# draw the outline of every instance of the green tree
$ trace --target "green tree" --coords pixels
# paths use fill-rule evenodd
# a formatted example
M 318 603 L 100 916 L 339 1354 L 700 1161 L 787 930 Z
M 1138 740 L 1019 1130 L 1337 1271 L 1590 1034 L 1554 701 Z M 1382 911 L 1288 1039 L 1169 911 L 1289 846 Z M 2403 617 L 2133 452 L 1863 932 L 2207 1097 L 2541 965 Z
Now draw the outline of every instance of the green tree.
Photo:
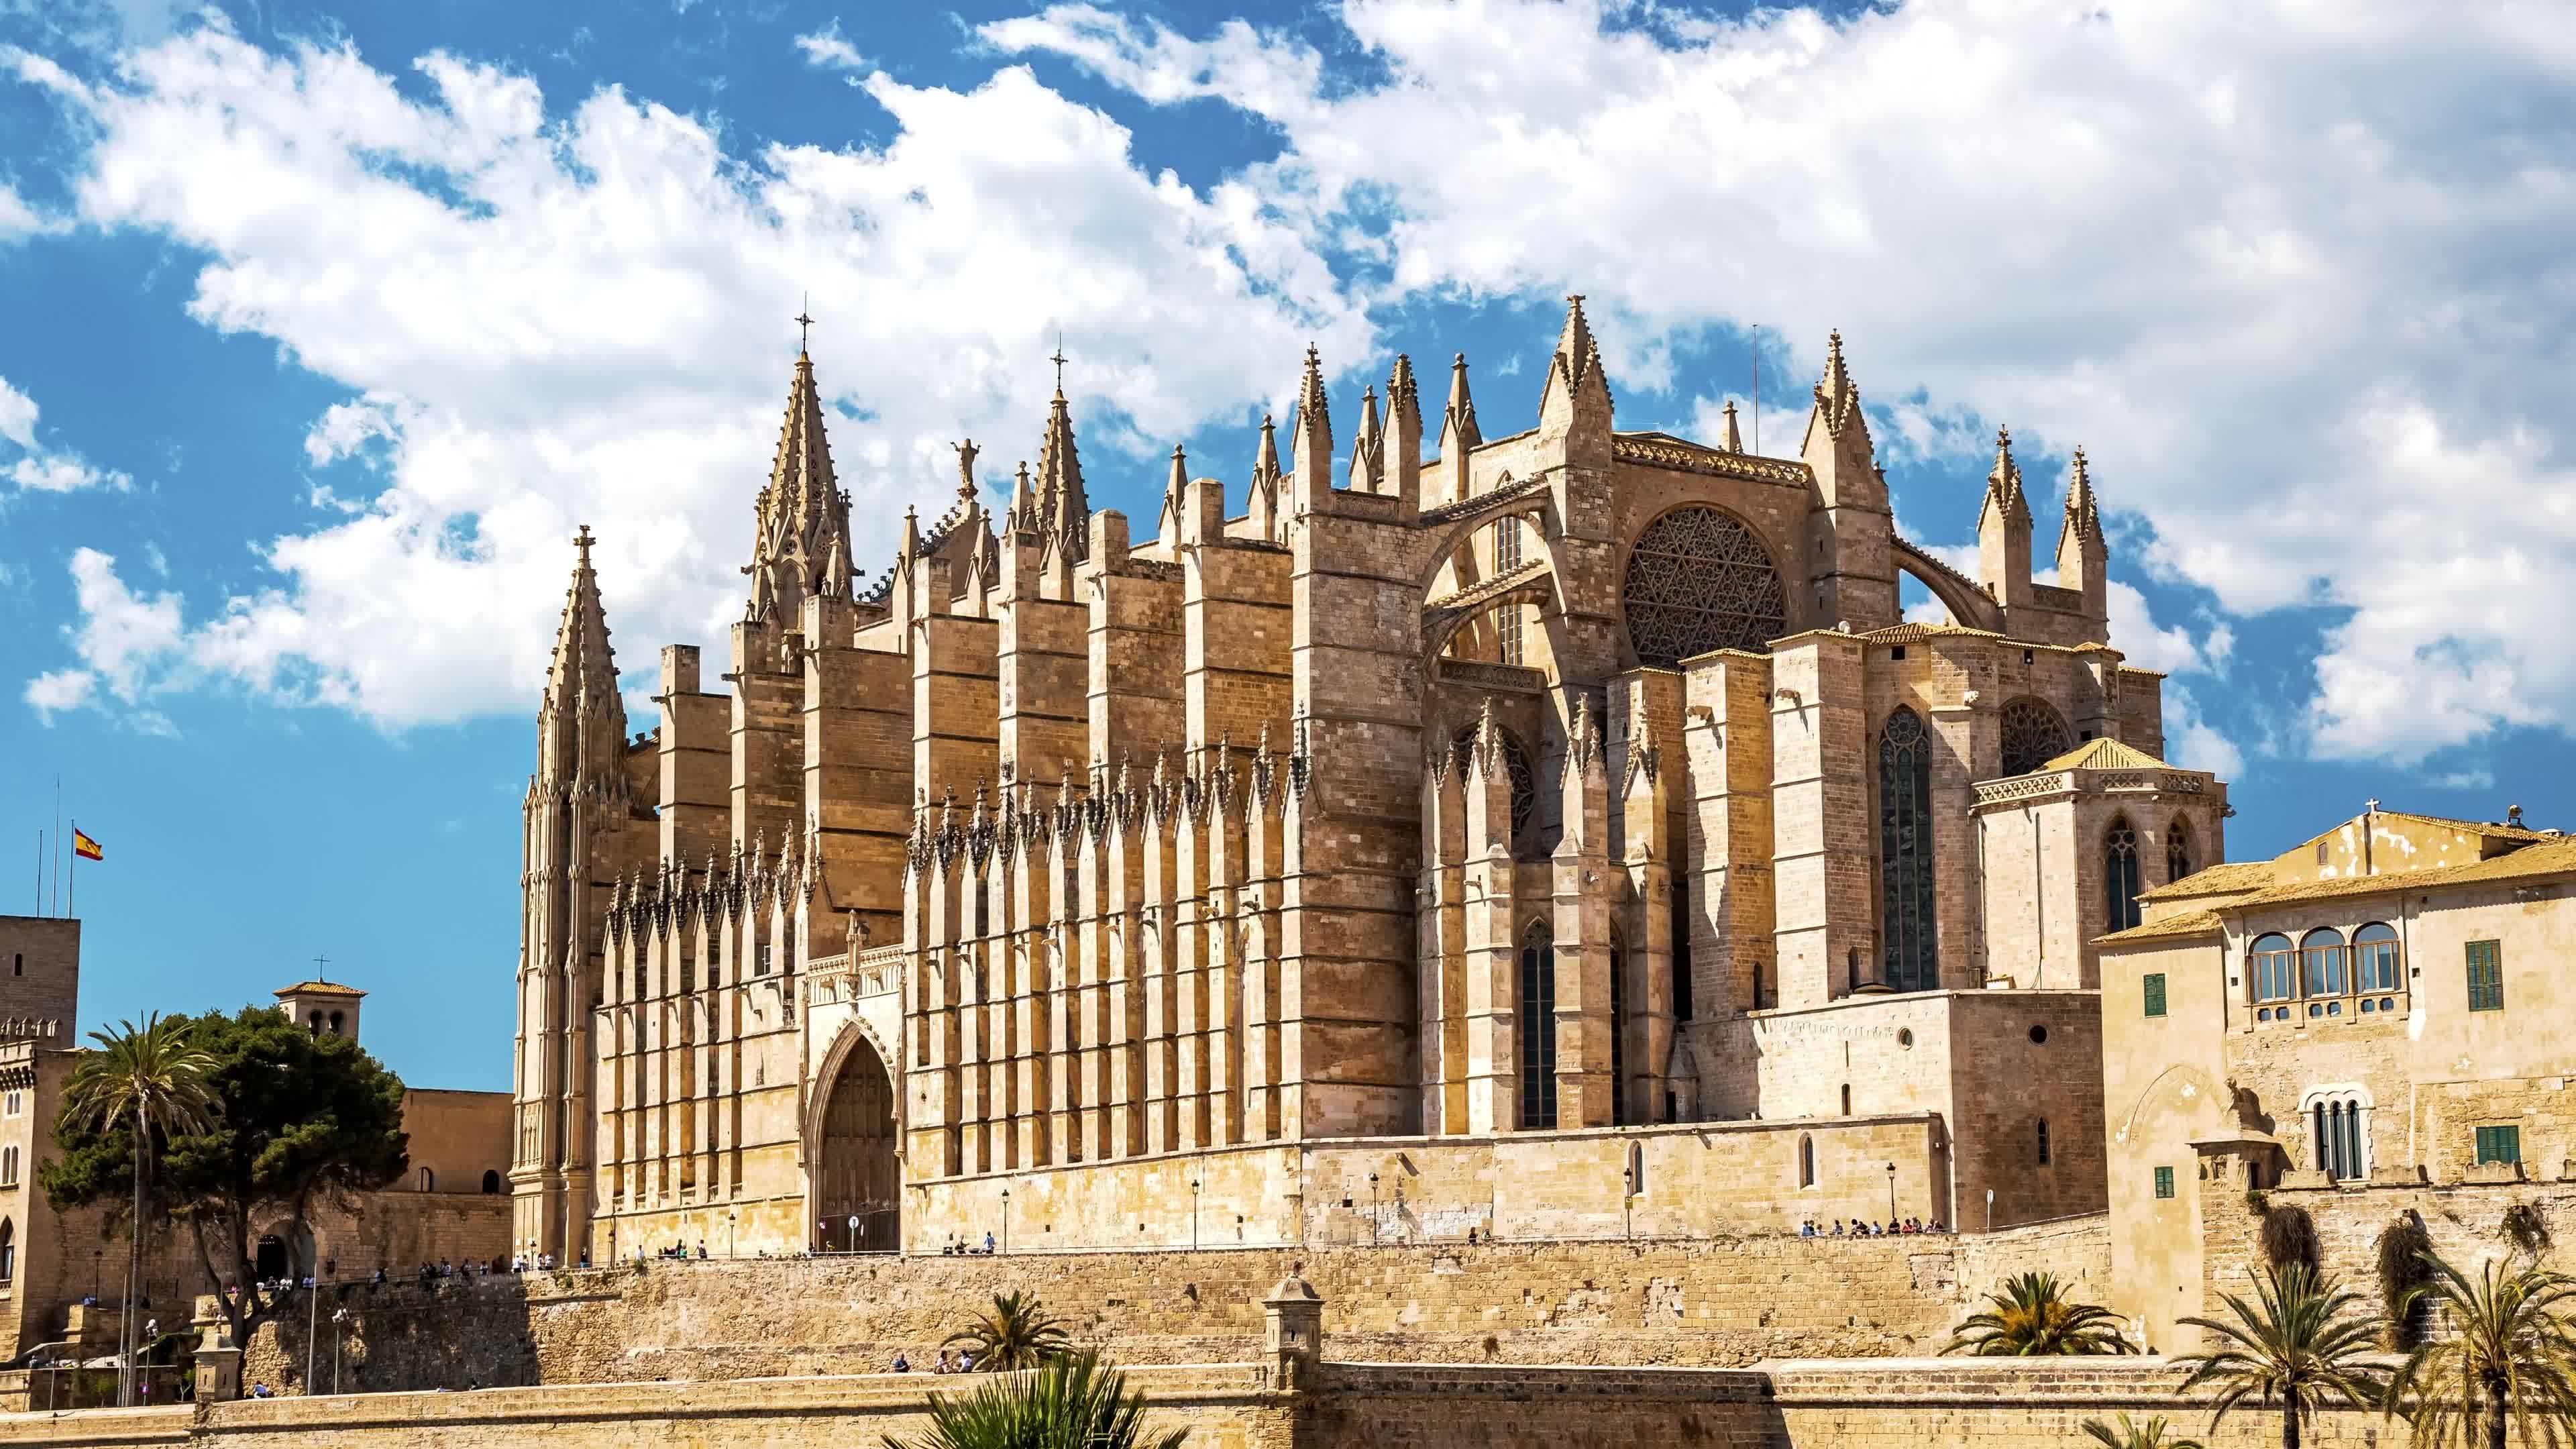
M 950 1336 L 943 1346 L 962 1346 L 974 1355 L 978 1368 L 1000 1371 L 1034 1368 L 1070 1353 L 1072 1344 L 1061 1320 L 1044 1313 L 1037 1298 L 1016 1291 L 994 1296 L 992 1311 L 980 1315 L 966 1328 Z
M 139 1028 L 128 1019 L 114 1032 L 92 1031 L 97 1048 L 83 1055 L 66 1086 L 58 1131 L 119 1135 L 125 1140 L 110 1160 L 124 1168 L 125 1182 L 104 1185 L 131 1192 L 130 1266 L 120 1332 L 121 1354 L 129 1368 L 120 1378 L 120 1404 L 130 1401 L 137 1318 L 135 1297 L 142 1279 L 142 1244 L 150 1219 L 148 1203 L 154 1143 L 211 1129 L 221 1109 L 211 1077 L 217 1066 L 215 1058 L 198 1047 L 190 1021 L 153 1014 Z M 51 1167 L 39 1176 L 50 1186 Z
M 275 1008 L 246 1008 L 229 1017 L 218 1013 L 180 1022 L 194 1046 L 213 1062 L 203 1075 L 221 1109 L 218 1115 L 164 1133 L 159 1172 L 162 1194 L 153 1220 L 186 1226 L 209 1278 L 234 1290 L 217 1296 L 237 1343 L 276 1313 L 283 1297 L 259 1286 L 254 1258 L 260 1232 L 273 1229 L 292 1242 L 306 1238 L 314 1211 L 397 1181 L 408 1170 L 401 1081 L 348 1038 L 307 1031 Z M 68 1114 L 55 1126 L 59 1154 L 40 1175 L 49 1198 L 59 1207 L 77 1207 L 123 1189 L 132 1128 Z
M 1980 1356 L 2099 1355 L 2124 1354 L 2136 1351 L 2120 1330 L 2116 1316 L 2099 1305 L 2069 1302 L 2054 1275 L 2029 1271 L 2006 1280 L 2001 1290 L 1987 1296 L 1992 1307 L 1962 1320 L 1942 1352 Z
M 2554 1272 L 2490 1261 L 2475 1280 L 2429 1251 L 2424 1256 L 2427 1280 L 2409 1295 L 2438 1307 L 2449 1331 L 2416 1346 L 2395 1374 L 2385 1402 L 2387 1414 L 2407 1417 L 2414 1445 L 2428 1449 L 2505 1449 L 2509 1424 L 2522 1444 L 2560 1445 L 2576 1415 L 2576 1346 L 2562 1313 L 2576 1289 L 2576 1278 Z
M 2231 1294 L 2221 1297 L 2233 1320 L 2193 1317 L 2180 1320 L 2214 1336 L 2216 1348 L 2176 1359 L 2188 1372 L 2180 1387 L 2187 1391 L 2207 1383 L 2220 1386 L 2212 1427 L 2243 1401 L 2281 1405 L 2283 1449 L 2299 1449 L 2304 1419 L 2325 1401 L 2338 1400 L 2363 1408 L 2382 1404 L 2390 1370 L 2368 1359 L 2381 1331 L 2375 1316 L 2354 1311 L 2362 1296 L 2342 1289 L 2302 1262 L 2264 1269 L 2256 1281 L 2255 1302 Z
M 2167 1421 L 2161 1416 L 2151 1416 L 2141 1425 L 2133 1423 L 2126 1412 L 2118 1414 L 2117 1428 L 2099 1419 L 2088 1419 L 2081 1424 L 2082 1431 L 2108 1449 L 2207 1449 L 2200 1441 L 2167 1437 Z
M 1179 1449 L 1189 1433 L 1185 1428 L 1150 1437 L 1142 1424 L 1149 1405 L 1143 1390 L 1128 1391 L 1125 1376 L 1089 1353 L 1056 1355 L 1033 1370 L 990 1381 L 955 1399 L 932 1393 L 927 1405 L 934 1424 L 930 1436 L 911 1442 L 885 1437 L 885 1449 Z

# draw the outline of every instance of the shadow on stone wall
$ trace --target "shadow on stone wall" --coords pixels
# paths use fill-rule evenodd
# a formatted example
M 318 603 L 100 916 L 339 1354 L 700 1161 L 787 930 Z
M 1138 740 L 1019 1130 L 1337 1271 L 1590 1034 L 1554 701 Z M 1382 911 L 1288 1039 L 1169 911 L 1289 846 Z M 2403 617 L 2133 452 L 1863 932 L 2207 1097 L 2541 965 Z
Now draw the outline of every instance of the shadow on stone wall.
M 279 1315 L 260 1328 L 244 1357 L 242 1387 L 263 1383 L 280 1393 L 380 1392 L 525 1386 L 541 1383 L 529 1307 L 530 1280 L 513 1274 L 486 1277 L 337 1284 L 291 1294 Z M 309 1389 L 305 1378 L 308 1362 L 314 1378 Z

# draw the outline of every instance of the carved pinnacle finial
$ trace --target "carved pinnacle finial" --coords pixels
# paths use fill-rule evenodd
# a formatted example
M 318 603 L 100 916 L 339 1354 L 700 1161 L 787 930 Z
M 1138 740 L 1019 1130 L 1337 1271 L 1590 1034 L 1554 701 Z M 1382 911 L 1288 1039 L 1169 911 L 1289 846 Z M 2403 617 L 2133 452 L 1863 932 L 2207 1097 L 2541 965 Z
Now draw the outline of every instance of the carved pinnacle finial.
M 585 523 L 580 525 L 574 541 L 579 554 L 579 567 L 586 569 L 591 567 L 590 552 L 594 539 L 588 525 Z
M 800 326 L 799 348 L 801 357 L 807 354 L 810 328 L 815 320 L 810 315 L 810 294 L 806 294 L 800 302 L 800 312 L 794 319 Z

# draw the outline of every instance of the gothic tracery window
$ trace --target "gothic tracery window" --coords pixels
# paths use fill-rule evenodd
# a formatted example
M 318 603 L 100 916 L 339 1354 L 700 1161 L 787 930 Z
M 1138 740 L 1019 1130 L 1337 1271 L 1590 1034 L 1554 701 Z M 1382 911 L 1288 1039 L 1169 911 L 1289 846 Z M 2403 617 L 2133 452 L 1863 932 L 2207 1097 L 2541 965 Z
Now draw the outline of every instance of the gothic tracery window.
M 2189 828 L 2185 820 L 2178 815 L 2168 827 L 2166 843 L 2167 883 L 2179 881 L 2193 873 Z
M 2030 773 L 2073 747 L 2072 733 L 2058 711 L 2042 700 L 2025 696 L 2006 703 L 2001 713 L 2002 774 L 2007 777 Z
M 1883 982 L 1894 990 L 1931 989 L 1939 984 L 1930 786 L 1931 741 L 1918 715 L 1903 706 L 1891 713 L 1881 735 L 1879 766 Z
M 1766 548 L 1746 525 L 1715 507 L 1693 504 L 1669 511 L 1646 528 L 1630 553 L 1621 596 L 1631 642 L 1642 663 L 1670 666 L 1687 657 L 1726 648 L 1760 651 L 1786 631 L 1786 594 Z
M 1500 731 L 1506 772 L 1510 781 L 1510 822 L 1512 850 L 1515 857 L 1525 859 L 1541 858 L 1554 848 L 1555 841 L 1543 840 L 1535 827 L 1537 797 L 1534 774 L 1526 753 L 1515 736 L 1508 731 Z M 1455 736 L 1455 745 L 1463 757 L 1475 748 L 1476 729 L 1470 727 Z
M 2124 816 L 2114 819 L 2105 836 L 2106 931 L 2124 930 L 2139 924 L 2141 918 L 2137 898 L 2142 887 L 2136 831 Z
M 1535 923 L 1524 936 L 1521 954 L 1519 1125 L 1524 1129 L 1554 1129 L 1558 1120 L 1556 987 L 1553 942 L 1547 922 Z

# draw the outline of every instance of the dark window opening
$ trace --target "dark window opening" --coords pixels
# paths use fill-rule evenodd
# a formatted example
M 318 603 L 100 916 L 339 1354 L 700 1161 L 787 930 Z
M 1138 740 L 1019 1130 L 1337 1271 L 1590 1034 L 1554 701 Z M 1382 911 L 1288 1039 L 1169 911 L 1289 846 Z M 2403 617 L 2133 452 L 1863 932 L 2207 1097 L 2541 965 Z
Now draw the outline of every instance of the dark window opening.
M 1545 923 L 1538 924 L 1525 937 L 1521 957 L 1519 1125 L 1524 1129 L 1554 1128 L 1558 1122 L 1556 987 L 1553 943 Z
M 1916 713 L 1902 706 L 1890 715 L 1881 737 L 1879 769 L 1884 984 L 1895 991 L 1929 989 L 1939 984 L 1931 799 L 1931 740 Z

